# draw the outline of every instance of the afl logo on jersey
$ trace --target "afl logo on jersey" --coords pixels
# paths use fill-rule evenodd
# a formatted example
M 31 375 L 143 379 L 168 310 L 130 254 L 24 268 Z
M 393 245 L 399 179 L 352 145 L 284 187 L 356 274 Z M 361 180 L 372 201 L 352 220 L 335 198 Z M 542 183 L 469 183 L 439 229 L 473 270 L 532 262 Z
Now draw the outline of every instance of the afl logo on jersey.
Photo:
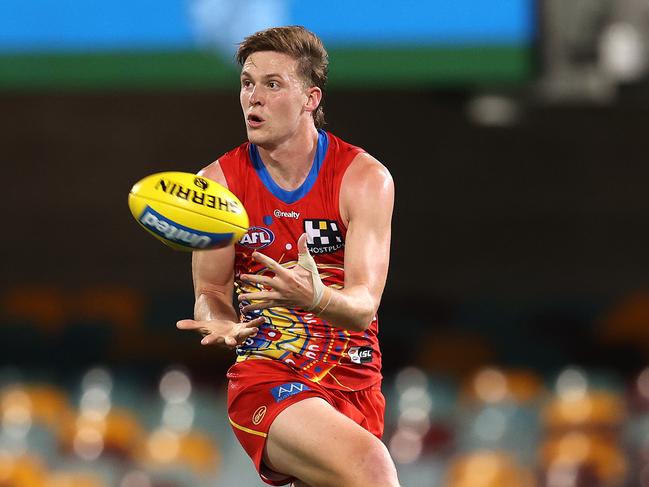
M 255 250 L 260 250 L 270 245 L 275 239 L 273 232 L 269 229 L 264 227 L 258 227 L 254 226 L 249 228 L 247 233 L 240 239 L 239 244 L 248 248 Z

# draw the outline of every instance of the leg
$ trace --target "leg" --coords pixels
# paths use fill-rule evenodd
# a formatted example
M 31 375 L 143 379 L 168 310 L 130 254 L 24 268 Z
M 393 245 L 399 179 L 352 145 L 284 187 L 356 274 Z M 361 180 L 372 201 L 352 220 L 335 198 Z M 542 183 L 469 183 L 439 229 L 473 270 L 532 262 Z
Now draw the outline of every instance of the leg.
M 264 462 L 270 469 L 301 479 L 294 485 L 299 486 L 306 484 L 311 487 L 399 487 L 395 467 L 383 443 L 356 423 L 334 409 L 331 405 L 321 398 L 309 398 L 289 406 L 277 416 L 270 427 L 264 452 Z

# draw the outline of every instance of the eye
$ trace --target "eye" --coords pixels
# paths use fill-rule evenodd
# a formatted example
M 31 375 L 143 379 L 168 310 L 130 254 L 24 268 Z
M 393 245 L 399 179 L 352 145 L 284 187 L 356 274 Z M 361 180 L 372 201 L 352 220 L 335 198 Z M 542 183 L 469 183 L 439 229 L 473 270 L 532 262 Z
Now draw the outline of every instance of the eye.
M 275 81 L 270 81 L 268 84 L 269 88 L 274 89 L 279 88 L 279 83 L 278 83 Z
M 246 79 L 242 79 L 241 83 L 242 87 L 246 87 L 246 88 L 252 85 L 252 82 L 250 80 Z

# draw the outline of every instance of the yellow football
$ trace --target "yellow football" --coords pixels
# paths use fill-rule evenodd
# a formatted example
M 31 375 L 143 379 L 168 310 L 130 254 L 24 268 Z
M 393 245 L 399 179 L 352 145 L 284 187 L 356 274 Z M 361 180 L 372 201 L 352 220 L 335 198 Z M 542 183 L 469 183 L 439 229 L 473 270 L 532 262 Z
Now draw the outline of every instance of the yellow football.
M 191 173 L 179 172 L 162 172 L 147 176 L 136 183 L 130 191 L 128 198 L 129 207 L 133 216 L 140 225 L 155 237 L 174 249 L 187 251 L 206 250 L 223 247 L 236 243 L 248 230 L 249 222 L 247 214 L 241 202 L 227 189 L 214 181 Z

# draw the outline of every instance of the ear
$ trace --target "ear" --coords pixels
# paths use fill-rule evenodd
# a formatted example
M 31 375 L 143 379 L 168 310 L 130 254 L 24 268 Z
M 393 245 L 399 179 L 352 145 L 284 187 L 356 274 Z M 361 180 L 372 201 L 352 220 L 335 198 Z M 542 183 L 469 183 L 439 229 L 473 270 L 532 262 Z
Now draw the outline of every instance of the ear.
M 306 94 L 307 98 L 304 107 L 307 112 L 314 112 L 319 106 L 322 99 L 322 90 L 318 87 L 313 86 L 306 89 Z

